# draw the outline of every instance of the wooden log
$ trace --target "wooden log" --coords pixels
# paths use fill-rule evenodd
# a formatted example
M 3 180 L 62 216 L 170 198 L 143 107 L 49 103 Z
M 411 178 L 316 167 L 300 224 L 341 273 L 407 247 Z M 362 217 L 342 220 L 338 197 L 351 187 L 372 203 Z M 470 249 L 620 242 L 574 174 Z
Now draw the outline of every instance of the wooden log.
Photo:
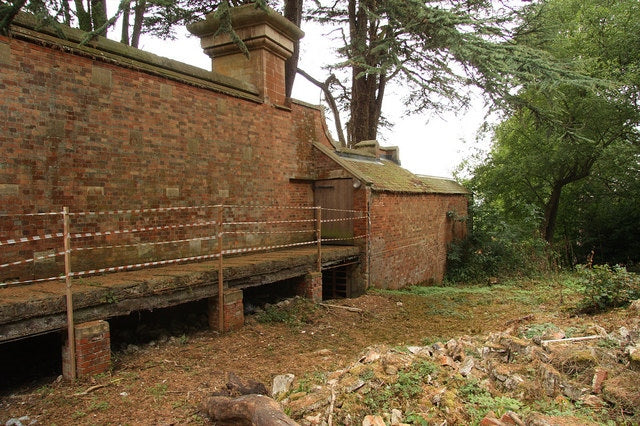
M 252 395 L 244 395 L 237 398 L 232 398 L 221 396 L 211 397 L 205 400 L 203 408 L 212 421 L 217 425 L 261 426 L 296 426 L 298 423 L 289 418 L 281 409 L 278 403 L 274 400 L 266 396 L 262 395 L 250 394 Z

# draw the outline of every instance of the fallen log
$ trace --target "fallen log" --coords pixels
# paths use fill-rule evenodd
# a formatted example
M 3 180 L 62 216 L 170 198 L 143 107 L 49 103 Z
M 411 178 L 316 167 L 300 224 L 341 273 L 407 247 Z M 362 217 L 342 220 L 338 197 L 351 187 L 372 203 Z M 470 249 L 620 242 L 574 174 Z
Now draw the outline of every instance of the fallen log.
M 221 396 L 210 397 L 204 401 L 203 408 L 206 413 L 210 418 L 217 425 L 260 426 L 296 426 L 298 424 L 286 415 L 281 409 L 279 404 L 274 400 L 266 396 L 262 395 L 251 394 L 233 398 Z

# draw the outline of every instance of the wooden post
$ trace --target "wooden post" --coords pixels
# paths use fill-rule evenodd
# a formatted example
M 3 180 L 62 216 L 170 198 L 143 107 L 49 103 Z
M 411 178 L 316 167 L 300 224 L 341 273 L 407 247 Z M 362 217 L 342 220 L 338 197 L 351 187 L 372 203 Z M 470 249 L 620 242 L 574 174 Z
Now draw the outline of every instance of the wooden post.
M 68 207 L 63 207 L 63 229 L 64 251 L 65 274 L 66 290 L 67 325 L 68 351 L 71 372 L 71 379 L 76 380 L 76 360 L 75 337 L 74 329 L 73 306 L 73 300 L 71 288 L 71 284 L 70 245 L 69 218 L 69 212 Z
M 317 266 L 318 272 L 322 272 L 321 242 L 322 239 L 321 234 L 321 207 L 317 205 L 316 210 L 317 213 L 316 218 L 317 226 L 316 224 L 317 242 Z
M 224 206 L 219 206 L 218 213 L 218 233 L 217 237 L 218 241 L 219 261 L 218 272 L 218 313 L 219 331 L 223 333 L 224 327 L 224 301 L 223 278 L 223 210 Z

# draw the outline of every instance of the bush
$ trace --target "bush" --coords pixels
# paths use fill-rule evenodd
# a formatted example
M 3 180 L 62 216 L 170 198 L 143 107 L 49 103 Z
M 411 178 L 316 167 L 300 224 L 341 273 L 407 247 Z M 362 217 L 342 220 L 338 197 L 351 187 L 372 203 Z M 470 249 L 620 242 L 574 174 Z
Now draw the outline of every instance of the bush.
M 610 308 L 622 306 L 635 299 L 640 298 L 640 276 L 629 272 L 624 267 L 617 265 L 611 267 L 608 265 L 594 265 L 592 268 L 584 265 L 577 265 L 577 271 L 580 281 L 583 286 L 582 294 L 583 292 L 582 309 L 588 312 L 595 312 L 605 310 Z
M 453 282 L 472 283 L 488 282 L 492 277 L 527 276 L 532 276 L 549 270 L 553 253 L 546 242 L 538 236 L 533 225 L 536 221 L 535 211 L 531 213 L 531 218 L 513 223 L 504 220 L 501 213 L 491 205 L 480 204 L 472 206 L 471 212 L 473 228 L 469 236 L 465 240 L 454 242 L 450 245 L 447 256 L 447 272 L 446 279 Z
M 454 282 L 488 282 L 491 277 L 522 276 L 531 276 L 550 269 L 549 257 L 546 243 L 540 239 L 512 240 L 507 238 L 493 237 L 484 238 L 483 236 L 471 235 L 468 239 L 450 244 L 447 256 L 447 280 Z

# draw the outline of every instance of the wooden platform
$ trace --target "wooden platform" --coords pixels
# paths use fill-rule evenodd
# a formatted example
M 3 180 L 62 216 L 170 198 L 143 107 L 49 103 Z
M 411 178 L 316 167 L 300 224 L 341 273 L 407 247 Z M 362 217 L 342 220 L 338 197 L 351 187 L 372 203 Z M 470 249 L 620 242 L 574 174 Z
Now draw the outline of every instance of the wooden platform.
M 168 307 L 215 296 L 218 292 L 218 260 L 207 262 L 183 264 L 118 273 L 73 280 L 73 298 L 75 323 L 126 315 L 134 311 Z M 0 289 L 0 342 L 26 337 L 66 328 L 65 284 L 61 281 L 56 281 Z M 267 284 L 301 276 L 317 269 L 317 249 L 313 247 L 302 247 L 263 253 L 247 254 L 224 259 L 223 271 L 225 287 L 234 288 L 243 288 Z M 323 268 L 358 260 L 359 248 L 351 246 L 323 246 L 322 253 Z

